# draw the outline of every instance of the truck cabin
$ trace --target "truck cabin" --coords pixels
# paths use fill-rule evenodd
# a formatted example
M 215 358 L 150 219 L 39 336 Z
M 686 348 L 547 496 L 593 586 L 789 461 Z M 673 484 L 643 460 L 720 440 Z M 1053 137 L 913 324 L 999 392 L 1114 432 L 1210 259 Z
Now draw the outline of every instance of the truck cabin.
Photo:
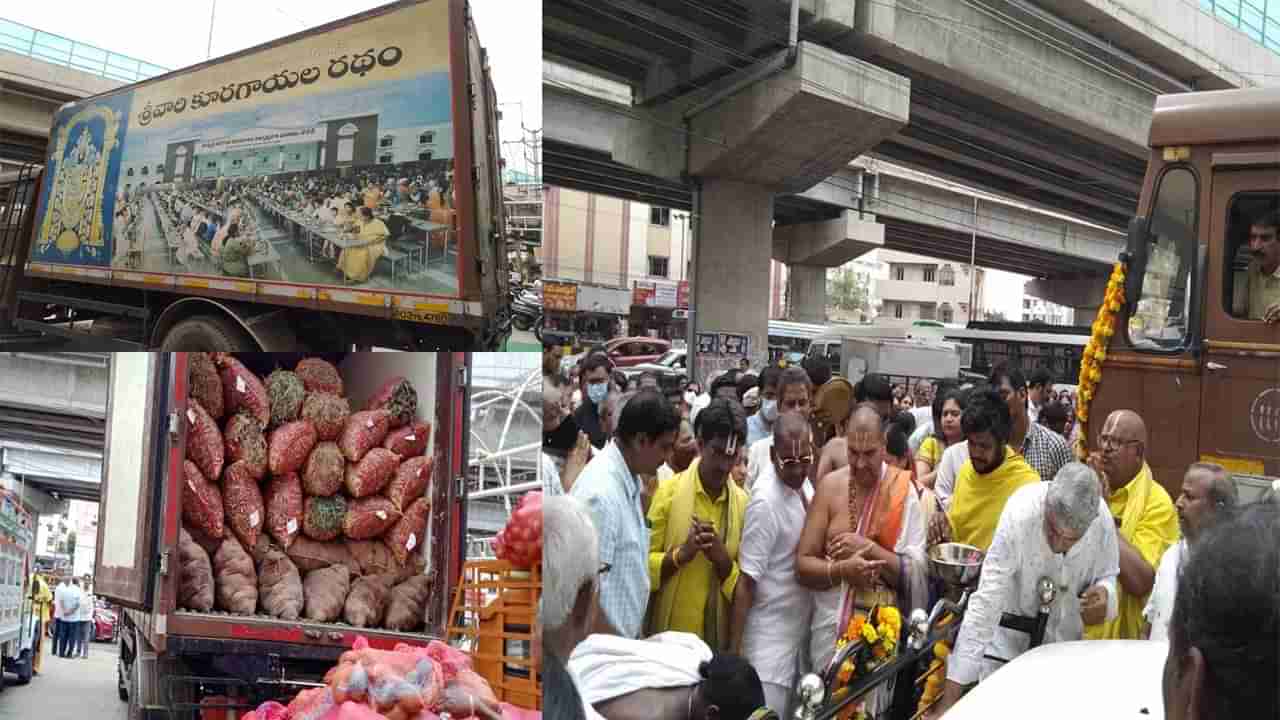
M 1149 430 L 1148 464 L 1175 497 L 1185 467 L 1196 461 L 1216 462 L 1229 468 L 1247 501 L 1280 474 L 1280 133 L 1273 121 L 1280 113 L 1280 87 L 1164 95 L 1157 99 L 1150 132 L 1150 156 L 1137 215 L 1130 223 L 1126 252 L 1125 296 L 1089 419 L 1091 448 L 1108 413 L 1128 407 L 1143 415 Z

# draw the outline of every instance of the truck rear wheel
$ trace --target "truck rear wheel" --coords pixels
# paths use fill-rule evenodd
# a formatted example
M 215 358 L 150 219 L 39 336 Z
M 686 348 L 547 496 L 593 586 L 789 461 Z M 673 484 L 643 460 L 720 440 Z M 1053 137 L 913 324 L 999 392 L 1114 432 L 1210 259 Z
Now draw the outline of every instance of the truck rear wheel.
M 167 332 L 162 340 L 160 349 L 164 351 L 210 351 L 249 352 L 261 350 L 256 343 L 239 327 L 228 318 L 216 315 L 197 315 L 178 322 Z
M 33 656 L 31 650 L 24 650 L 20 658 L 17 668 L 18 684 L 25 685 L 29 683 L 32 677 L 33 669 Z

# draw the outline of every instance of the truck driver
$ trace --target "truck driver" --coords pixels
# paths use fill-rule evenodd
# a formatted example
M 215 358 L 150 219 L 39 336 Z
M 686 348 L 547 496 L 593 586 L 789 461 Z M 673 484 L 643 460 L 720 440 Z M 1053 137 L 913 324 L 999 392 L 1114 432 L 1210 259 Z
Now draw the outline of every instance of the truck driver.
M 1246 271 L 1236 272 L 1233 297 L 1233 312 L 1236 316 L 1273 323 L 1280 322 L 1280 224 L 1280 210 L 1272 210 L 1255 219 L 1250 225 L 1249 234 L 1250 261 Z

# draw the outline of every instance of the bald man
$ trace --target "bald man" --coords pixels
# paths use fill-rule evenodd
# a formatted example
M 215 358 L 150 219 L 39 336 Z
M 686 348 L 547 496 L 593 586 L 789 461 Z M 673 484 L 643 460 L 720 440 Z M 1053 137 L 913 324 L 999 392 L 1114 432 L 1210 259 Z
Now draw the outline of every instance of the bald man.
M 1144 421 L 1135 411 L 1118 409 L 1107 418 L 1098 437 L 1099 447 L 1089 454 L 1089 464 L 1100 476 L 1102 491 L 1119 532 L 1120 570 L 1119 614 L 1114 620 L 1098 625 L 1086 626 L 1086 639 L 1141 639 L 1143 632 L 1143 610 L 1154 585 L 1157 567 L 1163 554 L 1179 537 L 1178 517 L 1172 500 L 1164 489 L 1154 478 L 1145 460 L 1147 433 Z
M 904 618 L 926 602 L 924 585 L 926 532 L 923 513 L 907 472 L 889 466 L 885 461 L 884 436 L 876 406 L 864 403 L 856 408 L 846 427 L 847 465 L 821 478 L 796 551 L 798 582 L 815 591 L 815 609 L 811 627 L 810 657 L 816 670 L 825 671 L 834 654 L 836 641 L 855 613 L 864 615 L 875 605 L 896 605 Z M 868 702 L 868 715 L 873 715 L 888 702 L 881 687 Z

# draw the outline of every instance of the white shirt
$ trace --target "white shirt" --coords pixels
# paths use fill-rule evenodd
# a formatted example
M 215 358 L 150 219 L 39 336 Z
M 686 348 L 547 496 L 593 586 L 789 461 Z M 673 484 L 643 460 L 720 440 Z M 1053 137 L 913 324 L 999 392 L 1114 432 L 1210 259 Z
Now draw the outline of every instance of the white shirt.
M 773 466 L 770 454 L 773 443 L 773 436 L 771 434 L 749 445 L 747 471 L 745 481 L 745 488 L 749 495 L 753 493 L 755 484 L 765 469 Z
M 539 474 L 544 497 L 550 497 L 564 494 L 562 480 L 559 466 L 555 459 L 545 452 L 540 452 Z
M 1173 610 L 1177 587 L 1177 576 L 1186 548 L 1186 540 L 1182 539 L 1168 548 L 1164 553 L 1158 565 L 1153 587 L 1143 613 L 1144 619 L 1151 625 L 1150 640 L 1168 641 L 1169 626 Z
M 947 446 L 939 462 L 935 477 L 934 492 L 945 510 L 949 510 L 951 498 L 954 493 L 956 479 L 960 470 L 969 459 L 969 452 L 966 440 Z
M 641 639 L 629 639 L 613 635 L 593 634 L 581 641 L 572 651 L 567 666 L 585 703 L 598 704 L 641 690 L 686 687 L 698 684 L 703 680 L 699 672 L 700 665 L 712 659 L 712 651 L 698 636 L 688 633 L 669 631 Z
M 797 582 L 795 571 L 796 549 L 804 526 L 806 511 L 804 499 L 812 500 L 813 490 L 807 479 L 799 492 L 781 483 L 771 462 L 758 479 L 756 488 L 747 506 L 738 557 L 739 571 L 755 580 L 754 602 L 749 611 L 743 633 L 743 655 L 757 671 L 761 681 L 788 686 L 792 685 L 797 656 L 807 645 L 807 634 L 812 606 L 811 592 Z
M 834 655 L 834 646 L 843 592 L 843 585 L 831 589 L 814 593 L 814 610 L 810 628 L 810 659 L 815 669 L 824 669 Z M 909 548 L 918 549 L 922 554 L 926 544 L 926 532 L 923 511 L 919 503 L 918 495 L 914 492 L 907 492 L 904 510 L 903 526 L 893 551 L 900 555 L 906 554 Z M 881 478 L 885 475 L 888 465 L 882 463 Z M 856 525 L 856 518 L 850 520 Z
M 1044 527 L 1044 502 L 1051 483 L 1036 483 L 1017 490 L 1007 502 L 984 562 L 979 587 L 970 598 L 955 647 L 947 662 L 947 679 L 966 686 L 985 678 L 1003 664 L 983 657 L 989 655 L 1008 661 L 1028 650 L 1030 635 L 998 626 L 1002 612 L 1034 618 L 1039 612 L 1038 579 L 1048 576 L 1061 586 L 1052 606 L 1043 643 L 1079 640 L 1084 636 L 1079 596 L 1092 585 L 1103 585 L 1107 590 L 1107 621 L 1117 617 L 1116 579 L 1119 573 L 1117 532 L 1105 502 L 1099 499 L 1099 513 L 1084 535 L 1065 555 L 1055 554 L 1049 546 Z
M 68 590 L 72 587 L 69 583 L 63 582 L 58 585 L 54 591 L 54 618 L 60 620 L 65 619 L 66 613 L 63 611 L 63 607 L 68 598 Z
M 81 589 L 81 598 L 78 610 L 78 621 L 83 622 L 93 621 L 95 603 L 93 594 Z
M 917 452 L 924 441 L 927 437 L 933 434 L 933 423 L 930 415 L 925 421 L 918 421 L 917 427 L 908 438 L 909 446 L 912 452 Z

